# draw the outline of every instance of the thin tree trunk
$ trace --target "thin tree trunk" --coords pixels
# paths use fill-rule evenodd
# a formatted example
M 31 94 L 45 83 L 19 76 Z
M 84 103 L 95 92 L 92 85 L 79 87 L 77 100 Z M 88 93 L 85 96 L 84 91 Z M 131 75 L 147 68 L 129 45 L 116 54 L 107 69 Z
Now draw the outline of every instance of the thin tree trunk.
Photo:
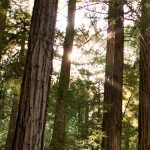
M 26 64 L 24 74 L 22 81 L 20 101 L 19 105 L 18 114 L 15 133 L 12 150 L 39 150 L 43 149 L 43 141 L 46 113 L 47 103 L 49 91 L 50 77 L 50 69 L 52 58 L 51 56 L 53 48 L 53 44 L 55 27 L 57 10 L 58 0 L 35 0 L 32 17 L 28 49 L 27 53 Z
M 58 94 L 56 107 L 54 123 L 53 132 L 51 143 L 51 149 L 58 150 L 64 149 L 65 141 L 65 130 L 66 126 L 67 108 L 68 91 L 70 76 L 71 61 L 69 57 L 71 54 L 73 46 L 74 34 L 74 24 L 76 5 L 76 0 L 69 0 L 68 3 L 68 24 L 66 30 L 66 35 L 64 43 L 64 53 L 62 58 L 62 62 L 60 76 L 58 91 Z
M 140 77 L 139 96 L 139 150 L 149 150 L 150 148 L 150 1 L 148 0 L 142 0 L 141 4 L 142 6 L 141 23 L 140 27 L 141 27 L 140 48 Z
M 108 25 L 108 40 L 107 44 L 106 65 L 105 79 L 104 94 L 104 105 L 106 105 L 106 113 L 104 113 L 103 120 L 103 130 L 107 136 L 102 139 L 102 145 L 103 149 L 108 150 L 120 150 L 121 148 L 121 132 L 122 112 L 122 96 L 123 76 L 123 53 L 124 37 L 123 16 L 123 1 L 121 0 L 110 0 L 109 4 Z
M 5 150 L 12 150 L 12 147 L 14 136 L 16 125 L 17 115 L 18 111 L 19 97 L 16 93 L 13 100 L 13 103 L 11 113 L 9 126 L 8 133 L 7 137 Z
M 10 119 L 8 132 L 7 137 L 5 150 L 11 150 L 12 148 L 13 141 L 15 132 L 17 118 L 18 110 L 19 101 L 19 97 L 17 93 L 15 93 L 14 96 L 12 107 L 12 109 Z M 24 35 L 21 40 L 20 45 L 21 49 L 19 55 L 19 63 L 17 73 L 17 77 L 19 77 L 17 78 L 22 77 L 24 64 L 25 52 L 25 44 L 26 38 L 25 40 Z

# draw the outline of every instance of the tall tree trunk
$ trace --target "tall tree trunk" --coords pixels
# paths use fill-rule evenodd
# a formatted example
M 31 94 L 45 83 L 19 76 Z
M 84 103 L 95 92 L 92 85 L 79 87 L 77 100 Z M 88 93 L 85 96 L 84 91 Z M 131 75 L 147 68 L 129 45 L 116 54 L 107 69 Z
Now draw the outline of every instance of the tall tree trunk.
M 14 150 L 39 150 L 43 149 L 43 140 L 45 123 L 47 103 L 49 91 L 50 77 L 50 73 L 52 57 L 54 35 L 56 19 L 58 0 L 35 0 L 32 17 L 28 49 L 27 53 L 26 64 L 24 74 L 22 81 L 20 101 L 19 105 L 17 121 L 16 126 L 15 135 L 12 148 Z
M 71 61 L 69 57 L 71 54 L 73 45 L 74 35 L 74 24 L 75 16 L 76 4 L 76 0 L 69 0 L 68 3 L 68 24 L 66 30 L 66 35 L 64 43 L 64 53 L 62 58 L 62 62 L 60 76 L 58 91 L 58 95 L 57 100 L 56 109 L 54 122 L 53 133 L 51 143 L 51 149 L 58 150 L 64 149 L 65 139 L 66 118 L 67 114 L 67 108 L 68 90 L 70 77 L 70 73 Z
M 13 100 L 13 103 L 11 113 L 9 127 L 7 137 L 5 150 L 12 150 L 12 147 L 14 136 L 16 125 L 17 115 L 18 111 L 19 97 L 16 93 Z
M 7 137 L 6 143 L 5 150 L 11 150 L 12 148 L 13 141 L 15 132 L 17 117 L 18 112 L 19 98 L 19 94 L 17 93 L 15 93 L 14 96 L 12 107 L 10 119 L 8 132 Z M 25 54 L 24 56 L 26 50 L 25 49 L 25 42 L 26 40 L 24 36 L 21 39 L 20 45 L 21 49 L 19 55 L 19 63 L 18 67 L 19 66 L 17 71 L 17 75 L 18 79 L 20 77 L 22 77 L 24 65 Z
M 140 28 L 141 27 L 140 46 L 140 77 L 139 96 L 139 150 L 149 150 L 150 148 L 150 1 L 148 0 L 142 0 L 141 3 L 142 7 L 141 22 Z
M 0 63 L 1 61 L 1 60 L 3 52 L 2 52 L 4 45 L 5 33 L 4 35 L 5 31 L 4 33 L 6 26 L 7 11 L 9 6 L 9 0 L 0 0 Z
M 103 120 L 103 130 L 107 136 L 102 139 L 102 145 L 103 149 L 108 150 L 120 150 L 121 148 L 121 132 L 122 112 L 122 96 L 123 76 L 123 51 L 124 39 L 123 14 L 124 16 L 123 9 L 123 1 L 121 0 L 110 0 L 109 4 L 108 21 L 108 39 L 107 44 L 106 65 L 105 77 L 104 96 L 104 104 L 107 108 L 108 109 L 104 110 L 108 112 L 104 113 Z

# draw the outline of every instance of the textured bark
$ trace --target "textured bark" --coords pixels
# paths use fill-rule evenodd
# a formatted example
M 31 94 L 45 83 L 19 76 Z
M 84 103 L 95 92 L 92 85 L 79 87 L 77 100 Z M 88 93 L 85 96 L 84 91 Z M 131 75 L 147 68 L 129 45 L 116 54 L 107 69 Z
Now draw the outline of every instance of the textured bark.
M 139 97 L 139 150 L 150 150 L 150 1 L 148 0 L 142 0 L 141 4 L 142 4 L 141 24 L 141 28 L 140 47 L 140 78 Z
M 60 76 L 58 91 L 58 95 L 57 100 L 56 109 L 54 122 L 53 133 L 51 143 L 51 149 L 58 150 L 64 149 L 65 141 L 65 132 L 66 124 L 67 108 L 68 90 L 69 85 L 70 73 L 71 61 L 69 57 L 71 54 L 73 45 L 74 35 L 74 24 L 76 5 L 76 0 L 69 0 L 68 3 L 68 24 L 66 30 L 66 35 L 64 43 L 64 53 L 62 58 L 62 62 Z
M 103 138 L 102 141 L 102 146 L 104 150 L 120 150 L 121 148 L 121 131 L 122 111 L 122 96 L 123 76 L 123 53 L 124 37 L 123 16 L 123 1 L 121 0 L 110 0 L 109 4 L 108 25 L 108 39 L 107 44 L 106 65 L 105 77 L 104 94 L 104 105 L 107 107 L 103 109 L 108 112 L 104 113 L 103 120 L 103 130 L 105 133 L 107 137 Z
M 52 57 L 54 35 L 56 19 L 57 6 L 58 0 L 35 0 L 32 17 L 31 24 L 28 49 L 27 53 L 26 64 L 24 74 L 22 81 L 20 101 L 19 105 L 18 114 L 15 133 L 12 150 L 39 150 L 43 149 L 43 140 L 45 123 L 47 102 L 49 91 L 50 78 L 50 74 Z

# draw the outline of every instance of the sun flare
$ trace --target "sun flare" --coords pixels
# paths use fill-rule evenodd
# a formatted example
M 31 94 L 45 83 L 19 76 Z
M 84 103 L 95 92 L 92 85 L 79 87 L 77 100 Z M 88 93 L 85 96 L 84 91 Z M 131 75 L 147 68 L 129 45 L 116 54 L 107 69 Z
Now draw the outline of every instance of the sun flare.
M 79 48 L 78 50 L 78 48 L 74 46 L 73 49 L 73 50 L 70 56 L 71 61 L 76 61 L 76 60 L 81 58 L 81 52 Z

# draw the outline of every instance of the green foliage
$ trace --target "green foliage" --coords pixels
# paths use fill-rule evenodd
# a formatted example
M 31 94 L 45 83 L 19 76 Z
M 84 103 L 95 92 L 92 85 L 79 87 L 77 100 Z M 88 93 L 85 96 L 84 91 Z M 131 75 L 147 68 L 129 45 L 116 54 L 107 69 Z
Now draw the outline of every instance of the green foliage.
M 5 148 L 5 144 L 7 136 L 8 128 L 11 112 L 13 100 L 16 94 L 19 98 L 20 92 L 21 79 L 23 72 L 23 70 L 25 62 L 25 57 L 26 53 L 28 36 L 29 30 L 30 21 L 30 17 L 29 13 L 27 9 L 25 9 L 24 5 L 18 5 L 14 3 L 16 1 L 11 1 L 9 6 L 7 10 L 7 16 L 6 20 L 1 20 L 6 22 L 5 23 L 5 29 L 3 33 L 3 39 L 0 38 L 1 44 L 0 49 L 1 47 L 1 52 L 0 73 L 0 125 L 0 131 L 1 129 L 0 138 L 0 148 L 1 150 Z
M 44 148 L 45 150 L 49 150 L 51 137 L 52 137 L 52 133 L 53 123 L 55 115 L 56 100 L 57 96 L 58 82 L 53 83 L 53 82 L 51 83 L 50 92 L 48 104 L 47 116 L 46 120 L 47 118 L 45 129 L 45 134 L 44 139 L 45 143 Z
M 0 130 L 1 128 L 0 137 L 0 141 L 1 141 L 0 145 L 0 149 L 4 149 L 5 148 L 5 144 L 7 135 L 9 122 L 11 113 L 12 105 L 13 100 L 15 95 L 19 95 L 20 93 L 20 89 L 21 79 L 19 78 L 17 79 L 12 79 L 5 81 L 1 87 L 0 92 L 0 111 L 1 109 L 0 114 Z
M 68 112 L 66 133 L 66 149 L 71 150 L 101 149 L 100 145 L 103 135 L 101 128 L 103 113 L 103 94 L 105 62 L 106 35 L 103 35 L 101 27 L 101 23 L 97 22 L 103 19 L 95 15 L 97 14 L 101 15 L 101 12 L 95 12 L 93 16 L 91 11 L 83 16 L 90 19 L 90 23 L 83 24 L 78 28 L 76 30 L 76 34 L 73 47 L 77 49 L 76 53 L 81 53 L 79 58 L 72 61 L 72 71 L 69 89 L 68 92 Z M 12 104 L 12 100 L 15 94 L 19 95 L 21 81 L 25 60 L 26 51 L 28 42 L 27 42 L 30 24 L 30 15 L 26 7 L 16 4 L 17 1 L 13 1 L 12 5 L 8 8 L 8 12 L 6 22 L 6 27 L 3 33 L 2 60 L 0 63 L 0 133 L 0 149 L 3 150 L 5 146 L 6 139 Z M 122 150 L 137 150 L 138 132 L 138 127 L 137 123 L 138 117 L 138 90 L 139 78 L 138 71 L 139 59 L 138 55 L 139 51 L 139 39 L 140 19 L 134 16 L 135 22 L 125 27 L 125 53 L 124 76 L 123 99 L 123 110 L 122 133 Z M 64 37 L 65 33 L 58 29 L 56 31 L 54 58 L 54 71 L 52 77 L 50 96 L 48 105 L 46 126 L 45 133 L 45 150 L 49 150 L 49 147 L 52 134 L 53 122 L 55 114 L 55 109 L 57 94 L 59 75 L 61 60 Z M 147 25 L 147 21 L 142 19 L 143 26 Z M 127 2 L 130 4 L 133 0 Z M 102 30 L 106 30 L 106 26 L 105 28 Z M 1 36 L 0 40 L 2 40 Z
M 124 75 L 123 82 L 124 82 L 123 93 L 123 111 L 122 130 L 122 150 L 137 150 L 138 142 L 138 102 L 139 96 L 138 98 L 139 84 L 139 63 L 138 44 L 138 40 L 137 38 L 139 34 L 139 31 L 135 28 L 131 26 L 128 26 L 125 31 L 127 36 L 126 35 L 126 40 L 125 44 L 126 48 L 125 53 Z

